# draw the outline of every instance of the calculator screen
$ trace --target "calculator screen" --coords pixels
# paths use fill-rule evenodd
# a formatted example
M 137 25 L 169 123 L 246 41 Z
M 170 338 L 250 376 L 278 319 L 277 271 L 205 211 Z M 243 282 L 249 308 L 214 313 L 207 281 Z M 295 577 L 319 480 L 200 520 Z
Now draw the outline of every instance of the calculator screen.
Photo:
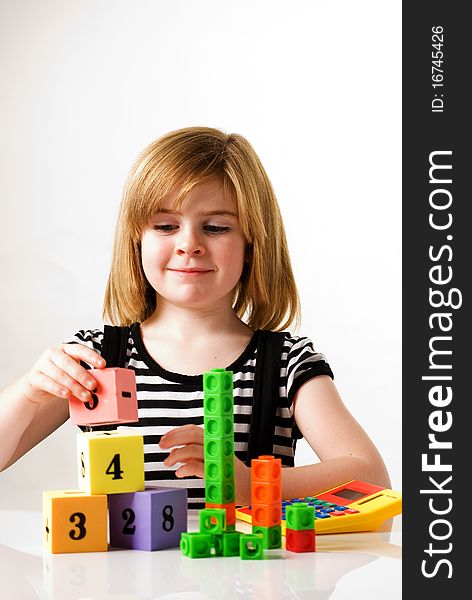
M 356 500 L 365 497 L 365 492 L 361 492 L 347 488 L 343 489 L 335 492 L 335 495 L 350 500 Z

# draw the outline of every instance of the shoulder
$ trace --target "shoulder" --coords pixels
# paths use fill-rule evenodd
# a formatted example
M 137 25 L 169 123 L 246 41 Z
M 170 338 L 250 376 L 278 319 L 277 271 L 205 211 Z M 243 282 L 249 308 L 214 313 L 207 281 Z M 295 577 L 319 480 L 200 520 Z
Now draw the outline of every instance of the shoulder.
M 77 343 L 88 346 L 93 349 L 99 353 L 101 353 L 103 342 L 104 332 L 103 328 L 101 329 L 83 329 L 78 331 L 73 335 L 62 341 L 66 344 L 73 343 Z
M 294 335 L 289 332 L 283 332 L 284 335 L 282 349 L 282 359 L 287 361 L 289 366 L 307 361 L 312 362 L 326 361 L 326 356 L 317 349 L 316 350 L 312 339 L 306 336 L 302 336 Z
M 296 392 L 302 384 L 311 379 L 320 375 L 327 375 L 334 379 L 333 373 L 325 355 L 316 349 L 312 339 L 306 336 L 300 336 L 285 332 L 282 349 L 281 358 L 281 376 L 285 382 L 289 396 L 293 397 Z

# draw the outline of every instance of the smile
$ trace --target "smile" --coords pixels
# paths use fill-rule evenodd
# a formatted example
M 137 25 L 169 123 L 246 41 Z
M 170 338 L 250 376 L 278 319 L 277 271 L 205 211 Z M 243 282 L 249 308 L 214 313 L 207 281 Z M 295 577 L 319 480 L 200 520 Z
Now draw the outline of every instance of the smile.
M 169 271 L 170 271 L 177 274 L 178 275 L 186 277 L 195 277 L 202 276 L 208 274 L 212 272 L 212 270 L 184 269 L 181 270 L 177 269 L 169 269 Z

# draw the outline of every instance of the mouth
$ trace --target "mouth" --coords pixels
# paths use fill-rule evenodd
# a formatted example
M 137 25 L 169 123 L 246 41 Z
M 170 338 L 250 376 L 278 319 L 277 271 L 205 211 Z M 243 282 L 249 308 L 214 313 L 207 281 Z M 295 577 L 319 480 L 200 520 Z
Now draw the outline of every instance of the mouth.
M 197 276 L 207 274 L 212 272 L 212 270 L 208 269 L 175 269 L 169 268 L 168 270 L 177 274 L 187 276 Z

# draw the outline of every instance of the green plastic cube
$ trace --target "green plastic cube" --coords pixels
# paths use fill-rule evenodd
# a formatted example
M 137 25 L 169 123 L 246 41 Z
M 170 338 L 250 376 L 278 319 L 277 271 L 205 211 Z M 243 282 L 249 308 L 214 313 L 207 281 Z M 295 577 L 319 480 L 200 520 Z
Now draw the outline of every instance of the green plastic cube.
M 214 482 L 206 482 L 205 489 L 205 502 L 213 504 L 227 504 L 235 501 L 235 489 L 234 480 L 232 481 L 222 482 L 218 481 Z
M 263 547 L 266 549 L 277 549 L 282 547 L 282 535 L 281 526 L 266 527 L 260 526 L 252 526 L 252 533 L 257 534 L 261 534 L 263 538 Z
M 211 394 L 205 392 L 203 404 L 204 406 L 204 416 L 224 416 L 233 418 L 234 412 L 234 401 L 232 393 L 220 394 Z
M 192 533 L 184 532 L 181 533 L 180 548 L 183 555 L 192 558 L 203 558 L 211 556 L 212 544 L 211 535 L 206 533 L 190 532 Z
M 214 437 L 222 438 L 234 435 L 234 419 L 232 415 L 230 417 L 212 416 L 204 416 L 204 436 L 211 437 L 216 438 Z
M 214 534 L 211 534 L 213 553 L 214 556 L 222 556 L 224 555 L 223 551 L 224 549 L 223 544 L 223 540 L 224 532 L 220 533 Z
M 314 528 L 314 507 L 302 502 L 298 502 L 291 505 L 286 505 L 286 525 L 289 529 L 296 530 L 309 530 Z
M 241 534 L 240 539 L 240 558 L 243 560 L 261 560 L 263 557 L 263 538 L 261 534 Z
M 199 511 L 199 515 L 200 533 L 221 534 L 226 528 L 226 510 L 222 508 L 206 508 Z
M 223 457 L 228 458 L 234 455 L 234 436 L 228 436 L 223 438 L 212 438 L 204 437 L 204 459 L 216 460 Z
M 223 482 L 230 482 L 234 481 L 234 458 L 233 455 L 229 458 L 223 457 L 219 459 L 213 460 L 206 458 L 204 462 L 204 476 L 206 482 L 214 482 L 218 481 Z
M 222 534 L 223 554 L 224 557 L 236 556 L 240 556 L 240 539 L 241 533 L 237 531 L 227 531 Z
M 203 373 L 203 386 L 204 392 L 211 393 L 233 393 L 233 372 L 222 369 L 213 369 L 212 371 Z

